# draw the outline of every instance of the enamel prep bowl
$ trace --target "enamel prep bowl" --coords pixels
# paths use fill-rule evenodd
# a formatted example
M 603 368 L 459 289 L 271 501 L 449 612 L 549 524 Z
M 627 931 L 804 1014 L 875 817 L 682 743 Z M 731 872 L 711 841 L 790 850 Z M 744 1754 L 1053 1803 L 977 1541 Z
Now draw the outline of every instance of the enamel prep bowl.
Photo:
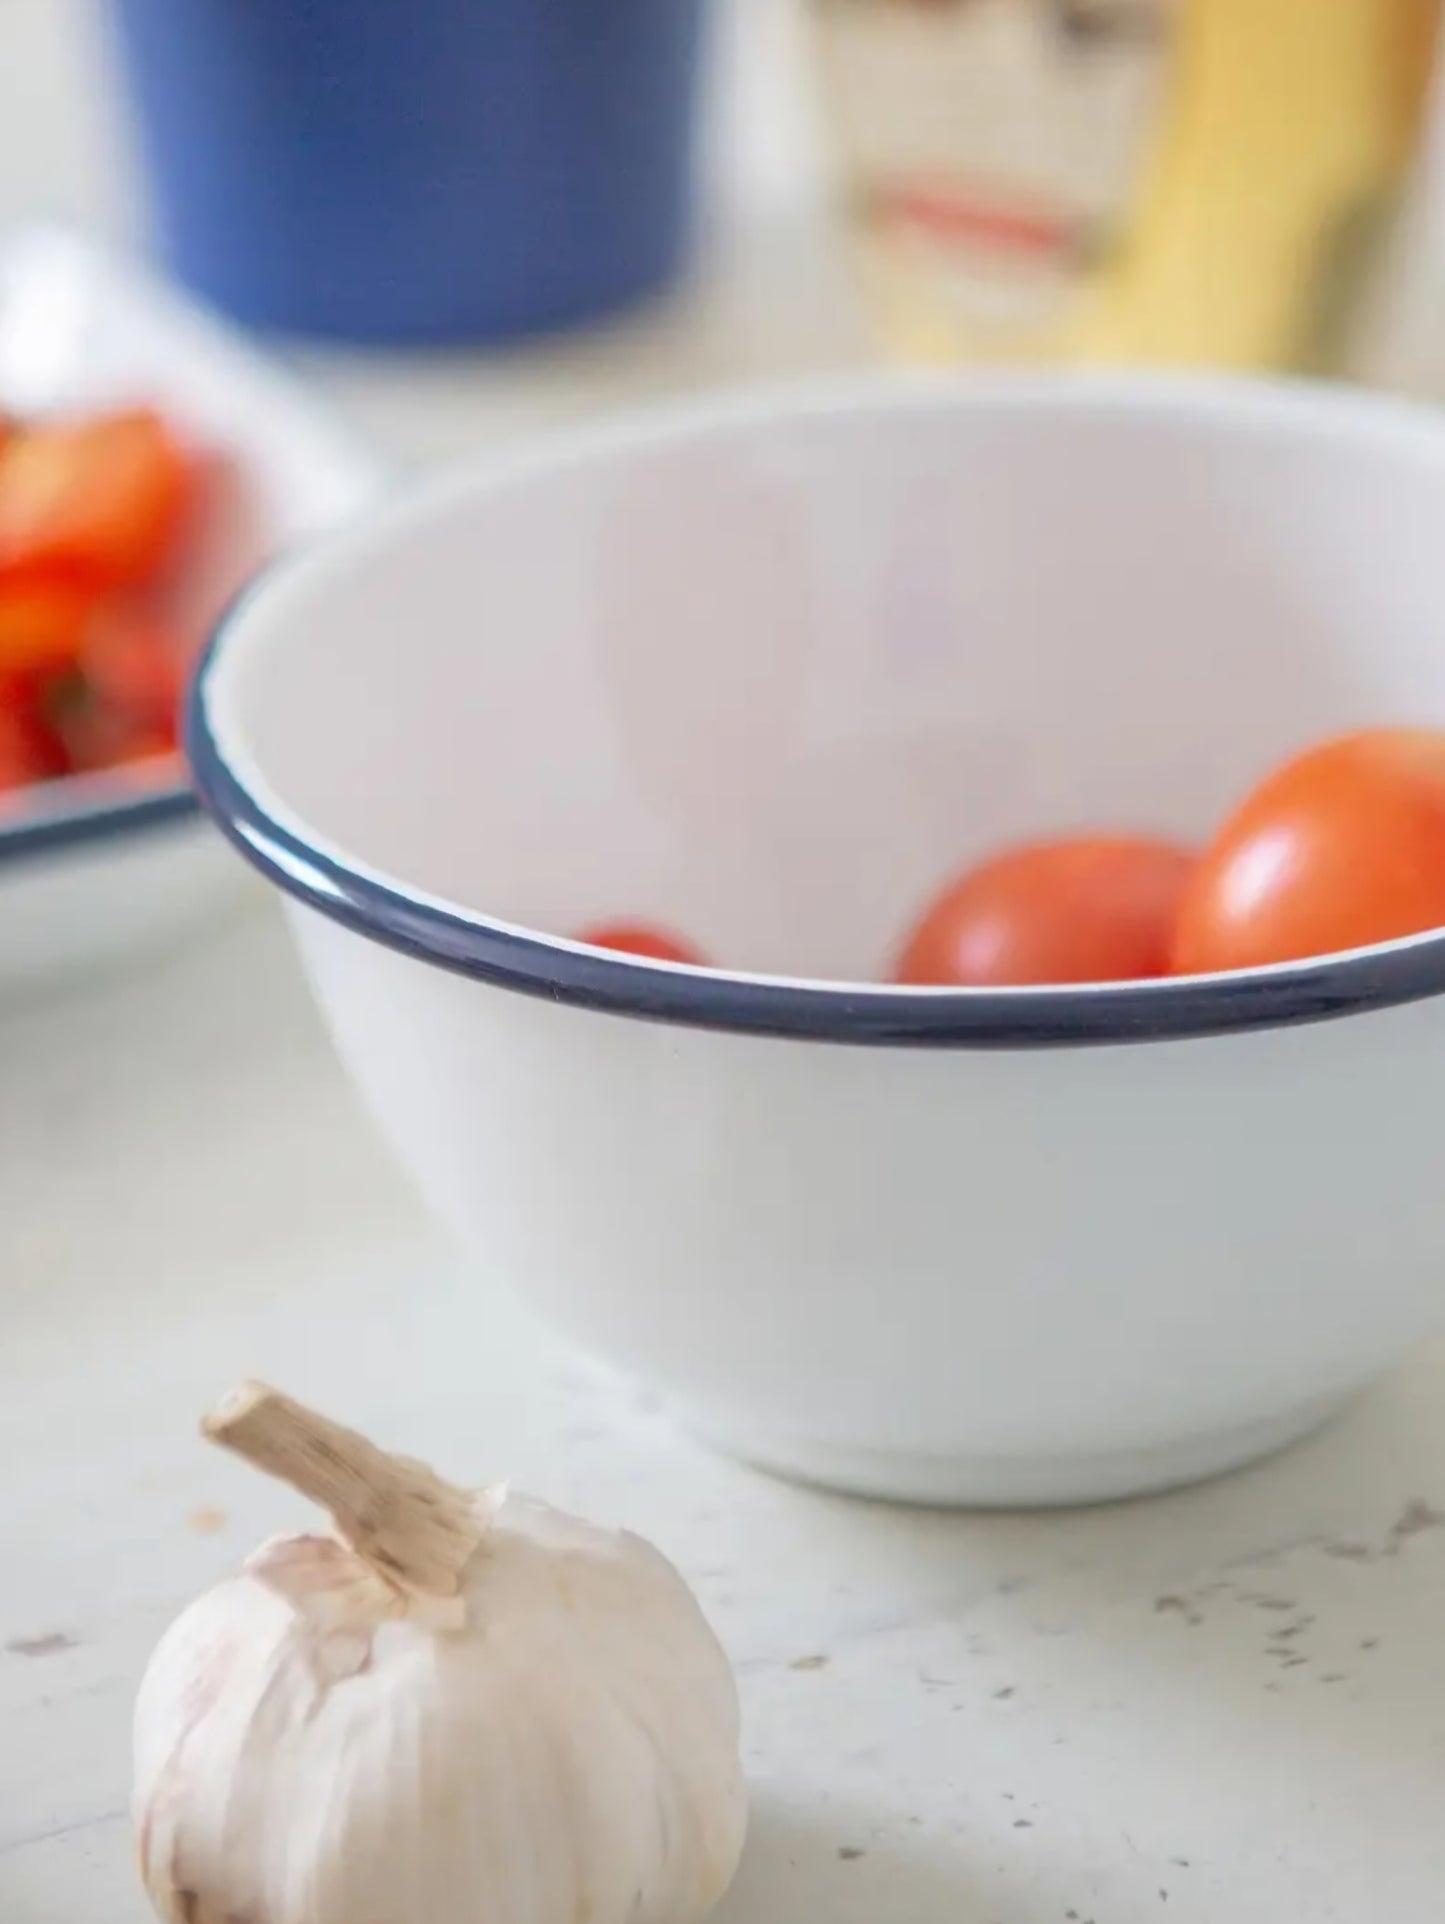
M 908 990 L 878 985 L 908 920 L 968 858 L 1017 837 L 1097 827 L 1198 837 L 1277 758 L 1327 732 L 1390 721 L 1445 725 L 1445 424 L 1385 398 L 1215 379 L 872 379 L 722 403 L 580 437 L 431 486 L 271 573 L 222 625 L 196 689 L 191 745 L 205 805 L 284 895 L 318 999 L 364 1100 L 425 1195 L 476 1252 L 480 1284 L 521 1290 L 584 1346 L 659 1385 L 696 1430 L 755 1463 L 866 1494 L 960 1503 L 1044 1503 L 1115 1497 L 1227 1469 L 1309 1431 L 1438 1321 L 1445 1294 L 1445 934 L 1241 975 L 1066 989 Z M 685 931 L 731 972 L 651 964 L 580 947 L 567 932 L 624 915 Z

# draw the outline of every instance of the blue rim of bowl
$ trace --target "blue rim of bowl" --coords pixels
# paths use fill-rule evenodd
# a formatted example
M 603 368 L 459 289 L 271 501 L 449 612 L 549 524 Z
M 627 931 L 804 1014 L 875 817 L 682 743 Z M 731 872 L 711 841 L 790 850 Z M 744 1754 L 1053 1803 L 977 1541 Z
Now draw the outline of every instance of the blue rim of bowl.
M 506 926 L 417 896 L 339 860 L 269 814 L 238 778 L 217 744 L 208 713 L 208 679 L 237 614 L 274 567 L 248 586 L 214 628 L 187 699 L 186 746 L 200 805 L 253 866 L 292 899 L 391 950 L 491 986 L 598 1013 L 699 1029 L 856 1046 L 1010 1051 L 1189 1040 L 1313 1023 L 1422 1000 L 1445 991 L 1445 933 L 1425 935 L 1317 961 L 1229 975 L 1076 987 L 987 990 L 910 989 L 868 984 L 798 981 L 660 965 Z M 171 797 L 156 797 L 155 814 Z
M 147 793 L 123 794 L 67 806 L 64 790 L 76 785 L 102 783 L 103 777 L 63 778 L 54 784 L 40 784 L 33 792 L 35 803 L 0 823 L 0 869 L 41 857 L 84 850 L 141 833 L 162 829 L 196 816 L 199 805 L 192 788 L 179 782 Z

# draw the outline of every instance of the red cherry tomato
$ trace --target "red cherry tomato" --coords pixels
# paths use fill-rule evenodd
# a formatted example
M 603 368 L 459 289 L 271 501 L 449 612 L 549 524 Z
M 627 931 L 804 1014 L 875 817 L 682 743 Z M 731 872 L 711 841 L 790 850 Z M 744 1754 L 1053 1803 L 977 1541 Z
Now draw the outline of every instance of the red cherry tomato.
M 1332 953 L 1445 926 L 1445 735 L 1426 730 L 1378 729 L 1345 736 L 1307 751 L 1270 775 L 1224 825 L 1203 857 L 1180 906 L 1171 959 L 1175 974 L 1249 968 Z
M 699 967 L 708 966 L 706 959 L 696 947 L 668 932 L 640 923 L 619 922 L 594 926 L 582 932 L 577 939 L 590 945 L 646 958 Z
M 163 419 L 154 410 L 138 408 L 81 420 L 20 426 L 0 445 L 0 571 L 13 576 L 36 572 L 73 574 L 100 586 L 129 586 L 149 581 L 168 559 L 189 505 L 194 479 L 192 464 Z
M 1132 837 L 1089 837 L 1026 845 L 1006 851 L 964 874 L 939 896 L 910 934 L 895 972 L 898 982 L 919 985 L 986 986 L 1062 984 L 1140 979 L 1165 973 L 1176 908 L 1194 862 L 1190 852 L 1164 841 Z

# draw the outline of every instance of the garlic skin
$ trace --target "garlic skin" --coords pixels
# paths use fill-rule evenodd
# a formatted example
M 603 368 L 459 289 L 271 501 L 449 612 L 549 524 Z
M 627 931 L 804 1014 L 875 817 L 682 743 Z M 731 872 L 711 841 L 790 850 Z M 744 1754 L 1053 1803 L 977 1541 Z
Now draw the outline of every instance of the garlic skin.
M 475 1540 L 450 1596 L 414 1590 L 334 1537 L 280 1538 L 182 1614 L 156 1649 L 140 1691 L 135 1722 L 135 1816 L 142 1874 L 158 1913 L 172 1924 L 696 1924 L 724 1893 L 738 1863 L 746 1822 L 735 1685 L 726 1657 L 681 1576 L 642 1538 L 601 1529 L 517 1494 L 484 1493 L 473 1501 Z

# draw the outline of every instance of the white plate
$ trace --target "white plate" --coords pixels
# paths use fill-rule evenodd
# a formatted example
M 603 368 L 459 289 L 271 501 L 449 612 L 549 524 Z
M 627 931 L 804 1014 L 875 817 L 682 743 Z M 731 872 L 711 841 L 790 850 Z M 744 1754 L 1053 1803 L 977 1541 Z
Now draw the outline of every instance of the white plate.
M 186 632 L 201 633 L 251 573 L 279 549 L 343 518 L 375 494 L 383 479 L 382 467 L 287 374 L 233 332 L 144 271 L 65 231 L 39 228 L 0 240 L 0 406 L 22 413 L 127 400 L 154 401 L 201 446 L 222 456 L 224 472 L 175 589 L 175 614 Z M 131 953 L 176 934 L 235 893 L 241 871 L 197 815 L 187 786 L 139 792 L 108 775 L 57 780 L 38 791 L 33 805 L 0 821 L 0 992 Z

